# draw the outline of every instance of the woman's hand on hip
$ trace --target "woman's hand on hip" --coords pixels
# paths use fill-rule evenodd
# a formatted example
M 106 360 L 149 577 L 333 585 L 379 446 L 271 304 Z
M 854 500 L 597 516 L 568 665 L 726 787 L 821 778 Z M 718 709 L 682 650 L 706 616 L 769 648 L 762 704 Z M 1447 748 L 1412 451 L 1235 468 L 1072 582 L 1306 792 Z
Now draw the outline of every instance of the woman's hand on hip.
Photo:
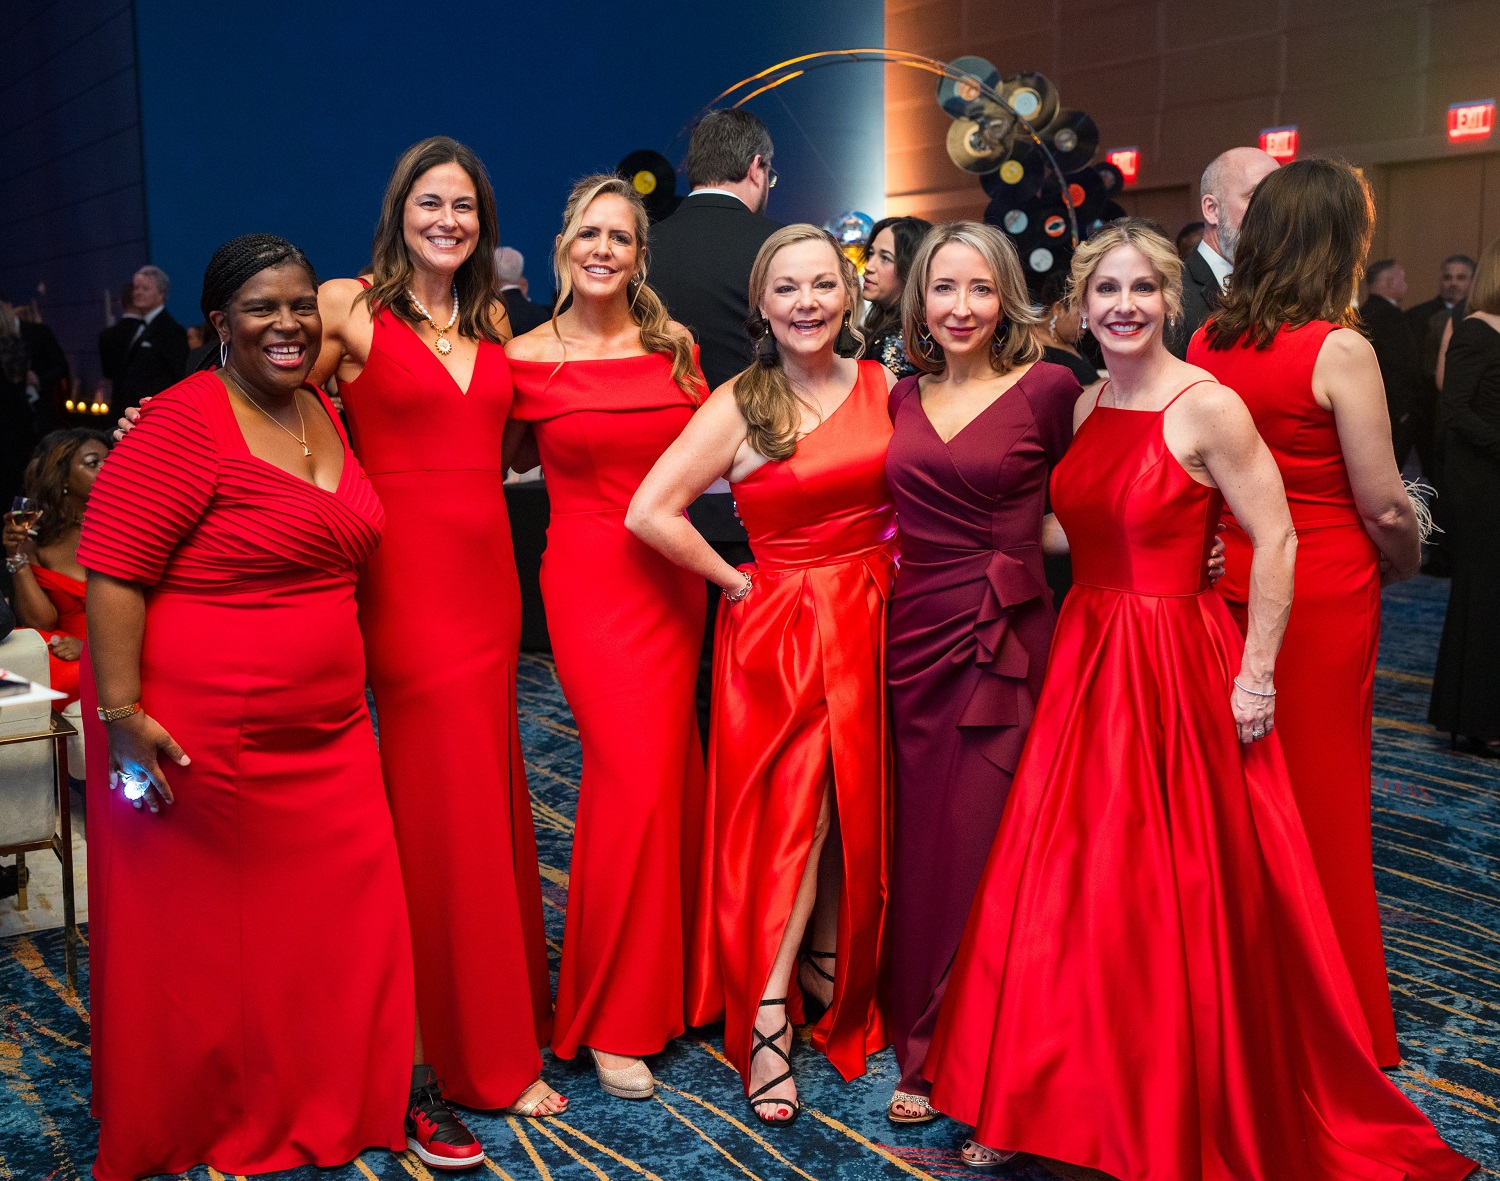
M 110 754 L 110 788 L 121 787 L 138 811 L 143 805 L 155 814 L 163 804 L 173 804 L 175 799 L 161 766 L 162 758 L 185 768 L 191 760 L 168 732 L 145 712 L 140 712 L 107 725 Z

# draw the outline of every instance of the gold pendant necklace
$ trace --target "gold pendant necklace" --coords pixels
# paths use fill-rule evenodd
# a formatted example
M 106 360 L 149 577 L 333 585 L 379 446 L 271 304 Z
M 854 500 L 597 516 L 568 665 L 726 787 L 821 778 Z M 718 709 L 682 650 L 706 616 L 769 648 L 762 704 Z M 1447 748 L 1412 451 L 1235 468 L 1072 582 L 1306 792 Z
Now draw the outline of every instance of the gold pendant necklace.
M 452 313 L 447 325 L 439 326 L 431 314 L 417 298 L 411 290 L 407 291 L 408 297 L 418 312 L 422 315 L 437 334 L 437 339 L 432 346 L 439 355 L 446 356 L 450 354 L 453 346 L 445 337 L 445 333 L 453 328 L 459 316 L 459 301 L 455 281 L 452 287 L 453 306 Z
M 230 377 L 227 369 L 220 369 L 221 374 L 228 379 L 243 398 L 299 443 L 302 447 L 304 456 L 310 458 L 312 454 L 307 442 L 305 420 L 297 393 L 293 392 L 293 402 L 298 414 L 302 433 L 300 438 L 254 399 L 237 381 Z

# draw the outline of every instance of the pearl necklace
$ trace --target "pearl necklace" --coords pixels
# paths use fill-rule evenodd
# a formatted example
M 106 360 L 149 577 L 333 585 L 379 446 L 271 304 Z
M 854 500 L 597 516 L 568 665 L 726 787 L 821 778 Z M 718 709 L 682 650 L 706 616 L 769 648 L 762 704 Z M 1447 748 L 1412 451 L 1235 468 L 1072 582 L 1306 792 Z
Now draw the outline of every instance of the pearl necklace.
M 409 288 L 407 292 L 408 297 L 416 309 L 427 321 L 438 335 L 433 347 L 438 354 L 445 356 L 452 352 L 452 344 L 446 338 L 444 334 L 454 327 L 459 315 L 459 300 L 455 281 L 452 287 L 453 305 L 452 313 L 447 324 L 439 327 L 432 315 Z

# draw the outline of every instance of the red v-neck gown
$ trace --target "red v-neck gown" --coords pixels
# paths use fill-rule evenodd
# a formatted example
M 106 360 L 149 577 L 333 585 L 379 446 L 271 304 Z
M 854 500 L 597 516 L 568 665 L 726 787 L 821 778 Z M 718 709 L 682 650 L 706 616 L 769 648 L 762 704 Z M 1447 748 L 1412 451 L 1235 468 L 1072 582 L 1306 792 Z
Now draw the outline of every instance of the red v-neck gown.
M 414 1020 L 411 960 L 399 864 L 364 692 L 365 673 L 354 598 L 357 572 L 379 542 L 383 517 L 375 491 L 346 446 L 338 489 L 330 493 L 249 454 L 221 381 L 200 373 L 154 398 L 98 477 L 86 514 L 78 559 L 87 569 L 148 586 L 141 668 L 141 701 L 192 758 L 190 767 L 167 766 L 176 802 L 154 816 L 107 789 L 108 746 L 96 722 L 88 746 L 93 1100 L 100 1123 L 96 1178 L 116 1181 L 209 1166 L 226 1175 L 345 1163 L 370 1146 L 400 1150 Z
M 625 510 L 642 479 L 687 423 L 695 404 L 671 377 L 671 360 L 660 353 L 633 357 L 556 363 L 511 362 L 516 389 L 515 418 L 533 421 L 552 511 L 540 578 L 558 677 L 578 727 L 582 760 L 553 1039 L 556 1055 L 570 1059 L 584 1046 L 627 1056 L 653 1055 L 684 1030 L 685 934 L 692 911 L 704 789 L 704 770 L 695 712 L 695 687 L 705 608 L 702 578 L 669 562 L 625 529 Z
M 410 910 L 418 1010 L 427 1058 L 456 1102 L 488 1110 L 511 1104 L 540 1073 L 540 1052 L 552 1023 L 537 853 L 516 715 L 516 674 L 520 637 L 520 595 L 503 484 L 501 441 L 513 394 L 503 348 L 481 340 L 469 388 L 461 391 L 435 353 L 408 324 L 384 311 L 375 318 L 370 356 L 358 379 L 340 384 L 355 449 L 386 509 L 387 529 L 359 587 L 360 616 L 380 730 L 380 752 Z
M 765 463 L 732 488 L 756 558 L 754 587 L 743 602 L 720 610 L 716 631 L 709 787 L 700 904 L 694 928 L 689 1024 L 725 1020 L 725 1053 L 748 1085 L 752 1028 L 808 857 L 824 792 L 831 781 L 844 855 L 833 1004 L 813 1029 L 813 1042 L 846 1080 L 864 1073 L 866 1056 L 888 1044 L 876 996 L 883 960 L 889 869 L 892 764 L 884 678 L 887 604 L 895 571 L 895 519 L 884 463 L 891 432 L 885 371 L 878 361 L 860 362 L 854 390 L 830 416 L 799 442 L 791 458 Z M 794 1019 L 803 1011 L 794 978 L 788 1005 Z
M 1055 618 L 1045 577 L 1040 542 L 1048 474 L 1069 447 L 1078 381 L 1062 367 L 1040 362 L 946 443 L 937 433 L 922 406 L 917 377 L 901 380 L 891 392 L 892 437 L 885 467 L 897 510 L 901 561 L 891 606 L 888 669 L 896 765 L 888 1008 L 902 1091 L 927 1093 L 921 1072 L 952 960 L 996 831 L 1041 687 Z
M 1244 641 L 1225 604 L 1207 584 L 1206 565 L 1223 498 L 1188 475 L 1166 446 L 1160 413 L 1104 407 L 1085 420 L 1051 479 L 1052 504 L 1072 546 L 1074 584 L 1060 614 L 1037 712 L 954 965 L 928 1062 L 935 1107 L 972 1125 L 980 1142 L 1101 1170 L 1125 1181 L 1457 1181 L 1475 1166 L 1450 1148 L 1374 1062 L 1362 1011 L 1336 938 L 1275 734 L 1247 747 L 1238 742 L 1229 700 Z

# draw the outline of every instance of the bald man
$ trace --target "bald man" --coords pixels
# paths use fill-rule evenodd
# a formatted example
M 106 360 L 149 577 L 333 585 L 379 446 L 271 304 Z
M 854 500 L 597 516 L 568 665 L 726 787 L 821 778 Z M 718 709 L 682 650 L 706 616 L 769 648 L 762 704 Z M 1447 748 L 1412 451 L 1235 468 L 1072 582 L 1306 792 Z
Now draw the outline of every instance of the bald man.
M 1185 358 L 1189 339 L 1214 311 L 1232 270 L 1235 247 L 1248 202 L 1260 180 L 1280 166 L 1276 160 L 1259 148 L 1235 147 L 1221 154 L 1206 167 L 1200 182 L 1200 201 L 1204 225 L 1203 236 L 1196 250 L 1187 255 L 1184 268 L 1183 315 L 1168 336 L 1168 347 L 1178 358 Z

